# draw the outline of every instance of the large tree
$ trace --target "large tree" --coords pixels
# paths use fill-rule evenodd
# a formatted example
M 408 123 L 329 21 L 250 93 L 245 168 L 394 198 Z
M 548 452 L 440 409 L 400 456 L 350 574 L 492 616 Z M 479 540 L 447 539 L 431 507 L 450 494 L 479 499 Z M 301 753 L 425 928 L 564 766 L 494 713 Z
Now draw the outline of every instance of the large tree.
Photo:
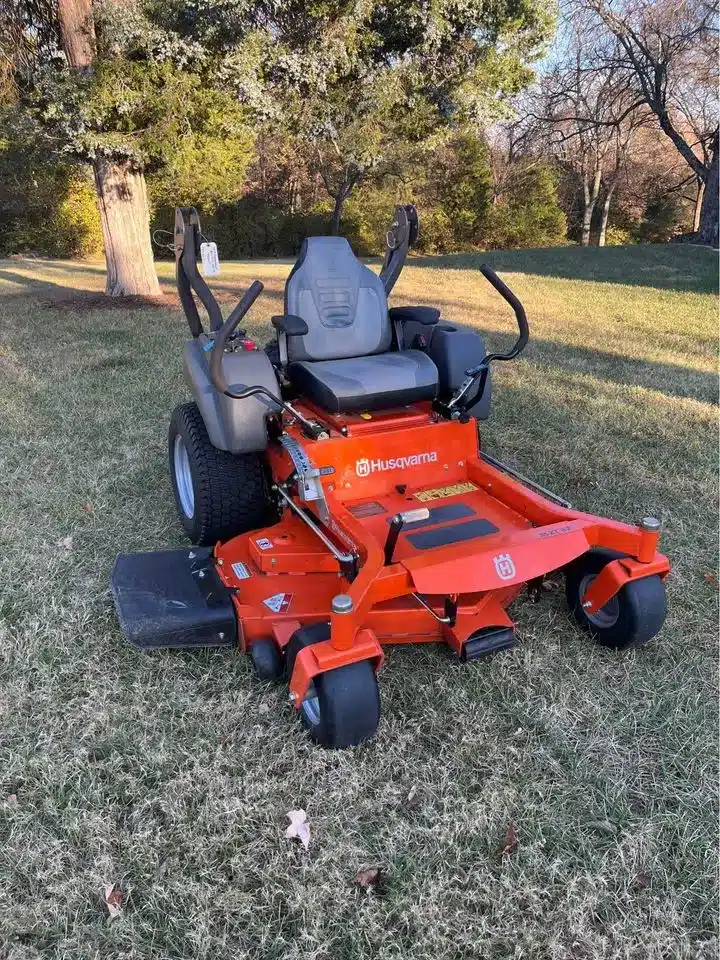
M 617 41 L 606 61 L 623 72 L 630 87 L 637 91 L 638 97 L 654 115 L 661 129 L 675 147 L 697 180 L 702 194 L 698 236 L 702 243 L 718 245 L 718 153 L 717 88 L 718 46 L 717 41 L 717 3 L 713 0 L 578 0 L 593 16 L 597 29 L 613 36 Z
M 107 270 L 106 292 L 111 295 L 159 295 L 150 238 L 146 170 L 153 170 L 162 196 L 174 196 L 179 202 L 238 193 L 253 152 L 250 112 L 241 104 L 221 73 L 221 65 L 200 43 L 189 44 L 162 25 L 152 4 L 129 0 L 0 0 L 0 54 L 9 67 L 3 79 L 1 120 L 12 143 L 21 143 L 26 151 L 92 165 L 101 221 Z
M 357 184 L 369 178 L 381 179 L 466 123 L 496 116 L 502 96 L 516 91 L 531 78 L 526 63 L 539 53 L 552 25 L 543 0 L 448 0 L 439 5 L 409 0 L 314 0 L 111 0 L 0 0 L 0 59 L 11 64 L 11 82 L 3 84 L 7 128 L 33 148 L 92 164 L 103 226 L 109 293 L 157 293 L 150 247 L 145 172 L 154 171 L 164 197 L 190 201 L 194 186 L 200 196 L 208 175 L 215 189 L 237 197 L 256 129 L 281 131 L 294 138 L 297 150 L 334 201 L 333 228 L 337 230 L 344 202 Z
M 499 0 L 491 5 L 482 0 L 449 0 L 441 4 L 419 3 L 415 0 L 355 3 L 328 0 L 311 4 L 286 2 L 255 61 L 262 84 L 243 82 L 250 98 L 262 90 L 263 108 L 271 121 L 294 137 L 302 154 L 323 183 L 333 203 L 332 231 L 338 231 L 344 203 L 359 184 L 369 180 L 377 182 L 419 163 L 445 137 L 452 136 L 465 125 L 477 127 L 495 119 L 504 111 L 504 99 L 528 84 L 532 77 L 528 64 L 541 52 L 553 25 L 546 5 L 538 0 Z

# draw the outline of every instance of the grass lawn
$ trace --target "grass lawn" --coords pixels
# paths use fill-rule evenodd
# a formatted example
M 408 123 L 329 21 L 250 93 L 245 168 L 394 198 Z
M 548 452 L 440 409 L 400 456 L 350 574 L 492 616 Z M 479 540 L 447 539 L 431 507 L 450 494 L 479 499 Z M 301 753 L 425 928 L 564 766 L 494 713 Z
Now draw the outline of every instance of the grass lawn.
M 176 301 L 134 309 L 102 303 L 103 265 L 13 260 L 0 262 L 0 955 L 3 960 L 146 958 L 232 960 L 435 960 L 716 958 L 717 902 L 717 257 L 710 250 L 678 247 L 538 250 L 487 256 L 526 304 L 533 338 L 522 359 L 495 368 L 493 417 L 482 429 L 484 447 L 585 509 L 632 521 L 651 513 L 664 518 L 663 548 L 675 565 L 669 583 L 670 614 L 662 634 L 643 650 L 621 656 L 595 647 L 568 620 L 559 580 L 541 604 L 515 603 L 519 642 L 515 650 L 463 667 L 441 648 L 391 648 L 381 679 L 383 716 L 376 740 L 354 751 L 328 753 L 311 746 L 290 708 L 286 690 L 253 682 L 246 660 L 230 650 L 138 654 L 121 637 L 107 587 L 115 553 L 183 545 L 166 469 L 166 429 L 172 406 L 188 398 L 181 371 L 181 345 L 187 333 Z M 499 346 L 510 342 L 514 324 L 506 307 L 475 269 L 480 258 L 461 256 L 411 260 L 396 288 L 395 302 L 441 303 L 446 318 L 476 324 Z M 248 326 L 264 342 L 280 306 L 287 262 L 228 263 L 214 285 L 230 301 L 256 276 L 267 284 Z M 313 835 L 309 851 L 284 838 L 287 810 L 305 807 Z M 357 870 L 374 865 L 388 871 L 385 889 L 369 893 L 351 885 Z M 120 919 L 108 920 L 102 888 L 114 882 L 127 893 Z M 172 265 L 158 268 L 171 294 Z

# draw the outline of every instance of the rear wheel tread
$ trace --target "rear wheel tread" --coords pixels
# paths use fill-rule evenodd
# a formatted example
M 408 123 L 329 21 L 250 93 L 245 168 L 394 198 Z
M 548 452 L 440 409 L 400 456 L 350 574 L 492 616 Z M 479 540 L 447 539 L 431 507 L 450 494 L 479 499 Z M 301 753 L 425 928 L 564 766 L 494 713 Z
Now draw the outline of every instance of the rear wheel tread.
M 234 454 L 219 450 L 211 443 L 201 414 L 195 402 L 177 406 L 172 415 L 169 436 L 169 448 L 172 482 L 181 521 L 191 540 L 198 545 L 211 546 L 220 541 L 225 541 L 241 533 L 261 528 L 276 521 L 269 497 L 269 486 L 266 466 L 259 454 Z M 173 458 L 175 438 L 180 432 L 189 457 L 194 492 L 195 506 L 193 517 L 188 519 L 181 508 L 178 497 Z

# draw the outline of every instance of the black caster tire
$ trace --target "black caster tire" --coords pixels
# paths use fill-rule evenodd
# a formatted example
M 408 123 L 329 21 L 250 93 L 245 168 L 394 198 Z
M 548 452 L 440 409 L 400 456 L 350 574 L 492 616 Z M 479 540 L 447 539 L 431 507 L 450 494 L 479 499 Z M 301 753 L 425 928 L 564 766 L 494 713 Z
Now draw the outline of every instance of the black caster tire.
M 262 528 L 276 522 L 277 515 L 270 497 L 267 467 L 261 454 L 236 455 L 216 449 L 211 442 L 201 415 L 195 402 L 175 407 L 171 420 L 169 432 L 169 457 L 171 478 L 178 516 L 191 542 L 201 546 L 214 546 L 218 541 L 224 542 L 239 534 Z
M 655 575 L 629 582 L 603 607 L 594 614 L 587 613 L 582 607 L 581 599 L 591 583 L 608 563 L 625 555 L 612 550 L 596 548 L 591 550 L 570 564 L 566 570 L 566 596 L 568 605 L 575 619 L 592 637 L 596 643 L 617 650 L 623 650 L 643 646 L 661 630 L 667 614 L 667 601 L 665 587 L 660 577 Z
M 249 647 L 248 652 L 256 677 L 265 682 L 276 682 L 284 676 L 284 661 L 282 653 L 278 646 L 272 639 L 266 638 L 255 640 Z
M 315 742 L 328 749 L 342 749 L 355 746 L 373 737 L 378 727 L 380 716 L 379 690 L 374 666 L 370 660 L 363 660 L 317 675 L 299 709 L 301 721 Z M 308 645 L 329 639 L 330 628 L 327 622 L 296 630 L 286 647 L 286 678 L 290 679 L 298 652 Z

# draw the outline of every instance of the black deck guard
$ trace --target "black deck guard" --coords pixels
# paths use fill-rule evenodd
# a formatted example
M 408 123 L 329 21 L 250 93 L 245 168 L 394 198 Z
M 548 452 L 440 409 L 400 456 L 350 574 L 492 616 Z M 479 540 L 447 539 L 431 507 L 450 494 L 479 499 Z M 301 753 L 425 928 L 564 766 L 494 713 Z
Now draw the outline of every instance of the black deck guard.
M 194 547 L 189 549 L 122 555 L 117 557 L 111 576 L 111 588 L 119 620 L 126 637 L 139 649 L 184 648 L 232 645 L 237 642 L 237 624 L 230 592 L 221 582 L 214 567 L 210 549 Z

